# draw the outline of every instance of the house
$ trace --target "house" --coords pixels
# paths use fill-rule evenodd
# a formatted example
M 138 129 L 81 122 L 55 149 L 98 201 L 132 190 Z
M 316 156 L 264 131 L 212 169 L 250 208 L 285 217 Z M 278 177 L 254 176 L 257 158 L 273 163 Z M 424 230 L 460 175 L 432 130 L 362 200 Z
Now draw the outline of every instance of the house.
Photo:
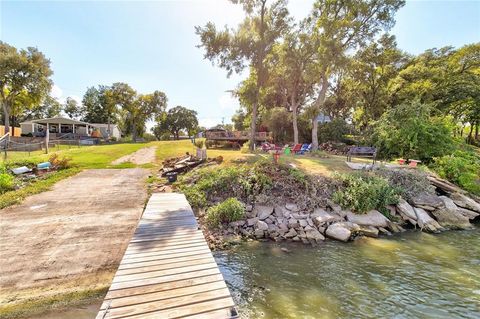
M 51 118 L 26 121 L 21 123 L 22 135 L 29 134 L 33 136 L 44 136 L 48 129 L 51 139 L 61 138 L 68 139 L 72 139 L 86 137 L 101 137 L 105 138 L 108 137 L 107 130 L 108 124 L 93 123 L 89 123 L 64 117 L 55 117 Z M 117 126 L 113 124 L 111 124 L 112 137 L 119 139 L 121 136 L 120 132 Z M 100 136 L 95 136 L 94 131 L 98 131 Z

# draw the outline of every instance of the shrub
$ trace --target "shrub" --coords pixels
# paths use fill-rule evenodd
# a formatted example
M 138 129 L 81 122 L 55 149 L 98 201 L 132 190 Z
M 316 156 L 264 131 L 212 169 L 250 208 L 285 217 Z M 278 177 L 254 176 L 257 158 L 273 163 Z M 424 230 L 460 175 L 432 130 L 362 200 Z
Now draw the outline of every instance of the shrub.
M 434 187 L 430 183 L 427 177 L 426 173 L 417 170 L 399 169 L 388 169 L 382 168 L 374 172 L 378 175 L 384 178 L 389 182 L 390 186 L 394 187 L 400 191 L 402 196 L 407 200 L 409 200 L 417 194 L 423 192 L 434 193 Z
M 318 130 L 318 137 L 320 142 L 334 141 L 335 142 L 344 142 L 344 135 L 349 134 L 349 128 L 347 123 L 343 119 L 337 118 L 332 121 L 319 125 Z
M 5 172 L 1 172 L 1 169 L 0 171 L 0 194 L 2 194 L 6 192 L 14 189 L 14 177 L 11 175 Z
M 451 126 L 447 119 L 431 117 L 431 111 L 429 106 L 418 102 L 410 104 L 404 104 L 394 107 L 383 114 L 379 121 L 375 124 L 371 142 L 379 149 L 379 156 L 383 158 L 390 159 L 397 157 L 402 157 L 421 160 L 425 162 L 431 162 L 433 157 L 442 156 L 451 152 L 454 147 L 454 141 L 451 134 Z
M 185 194 L 190 204 L 194 207 L 200 208 L 208 206 L 208 200 L 222 196 L 241 198 L 246 200 L 250 197 L 260 192 L 272 182 L 262 171 L 261 167 L 257 164 L 250 167 L 244 165 L 238 166 L 208 168 L 206 169 L 195 171 L 185 176 L 184 184 L 179 187 Z
M 399 199 L 400 190 L 394 187 L 390 186 L 387 180 L 369 173 L 361 172 L 357 173 L 345 174 L 336 174 L 335 176 L 341 183 L 339 188 L 333 195 L 333 200 L 341 206 L 347 208 L 348 208 L 357 213 L 365 213 L 373 209 L 377 209 L 388 217 L 388 213 L 385 206 L 391 204 L 397 204 Z
M 474 194 L 480 195 L 480 156 L 473 152 L 463 151 L 456 151 L 451 155 L 449 155 L 435 158 L 432 167 L 434 171 L 438 173 L 439 176 L 448 180 L 458 185 L 468 191 Z
M 227 223 L 238 220 L 243 218 L 245 213 L 245 209 L 242 203 L 235 198 L 229 198 L 221 203 L 211 207 L 207 211 L 206 220 L 208 225 L 212 227 L 218 227 L 222 223 Z

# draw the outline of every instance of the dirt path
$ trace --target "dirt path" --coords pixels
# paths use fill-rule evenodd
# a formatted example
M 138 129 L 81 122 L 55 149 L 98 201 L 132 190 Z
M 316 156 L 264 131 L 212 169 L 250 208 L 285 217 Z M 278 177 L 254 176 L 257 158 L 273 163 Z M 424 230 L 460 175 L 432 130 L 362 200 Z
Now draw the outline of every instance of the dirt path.
M 0 210 L 0 308 L 5 305 L 24 301 L 28 298 L 44 298 L 54 294 L 73 293 L 101 288 L 109 285 L 111 279 L 142 213 L 147 194 L 145 186 L 145 179 L 148 174 L 147 170 L 136 168 L 119 170 L 112 169 L 87 170 L 75 176 L 57 183 L 52 190 L 28 198 L 20 205 Z
M 117 159 L 112 162 L 113 165 L 116 165 L 127 162 L 130 162 L 137 165 L 141 165 L 151 163 L 155 161 L 156 151 L 156 146 L 151 146 L 153 147 L 149 147 L 143 148 L 131 154 L 122 157 Z

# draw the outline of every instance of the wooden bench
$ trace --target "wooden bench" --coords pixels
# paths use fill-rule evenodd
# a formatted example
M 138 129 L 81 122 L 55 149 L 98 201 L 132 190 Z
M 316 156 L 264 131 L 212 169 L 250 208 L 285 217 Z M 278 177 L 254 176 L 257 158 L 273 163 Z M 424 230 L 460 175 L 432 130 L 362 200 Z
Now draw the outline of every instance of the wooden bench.
M 375 147 L 365 147 L 361 146 L 363 147 L 351 147 L 347 153 L 347 161 L 351 161 L 352 160 L 352 156 L 355 157 L 362 157 L 371 158 L 373 159 L 373 163 L 375 164 L 377 151 Z

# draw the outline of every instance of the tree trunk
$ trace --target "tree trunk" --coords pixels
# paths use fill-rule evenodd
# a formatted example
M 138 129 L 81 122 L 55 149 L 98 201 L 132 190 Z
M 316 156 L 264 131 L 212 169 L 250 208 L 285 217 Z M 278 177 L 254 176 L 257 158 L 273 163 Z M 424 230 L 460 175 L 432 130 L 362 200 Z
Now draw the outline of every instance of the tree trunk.
M 473 144 L 473 136 L 472 138 L 473 132 L 473 124 L 471 124 L 470 127 L 469 133 L 467 137 L 467 143 L 469 144 Z
M 10 128 L 10 121 L 9 109 L 5 101 L 2 105 L 3 106 L 4 116 L 4 120 L 5 134 L 9 132 Z
M 480 122 L 477 122 L 475 128 L 475 140 L 478 140 L 479 138 L 479 128 Z
M 318 150 L 318 118 L 316 115 L 313 119 L 312 117 L 312 150 Z
M 297 111 L 298 107 L 296 103 L 294 104 L 292 104 L 292 112 L 293 128 L 294 140 L 294 144 L 298 144 L 299 143 L 298 130 L 297 115 Z
M 132 139 L 135 144 L 136 142 L 137 135 L 136 128 L 136 121 L 134 117 L 132 115 Z
M 252 106 L 252 117 L 251 121 L 250 138 L 250 143 L 249 148 L 252 152 L 254 149 L 254 145 L 256 140 L 255 138 L 256 128 L 257 110 L 258 106 L 257 102 L 254 102 Z
M 110 118 L 110 114 L 108 117 L 107 132 L 107 139 L 110 140 L 111 135 L 111 131 Z
M 315 102 L 316 116 L 312 119 L 313 123 L 312 130 L 312 150 L 314 151 L 318 150 L 318 133 L 317 135 L 318 127 L 318 121 L 317 119 L 320 112 L 324 104 L 328 87 L 328 81 L 325 69 L 321 77 L 322 86 L 317 99 Z

